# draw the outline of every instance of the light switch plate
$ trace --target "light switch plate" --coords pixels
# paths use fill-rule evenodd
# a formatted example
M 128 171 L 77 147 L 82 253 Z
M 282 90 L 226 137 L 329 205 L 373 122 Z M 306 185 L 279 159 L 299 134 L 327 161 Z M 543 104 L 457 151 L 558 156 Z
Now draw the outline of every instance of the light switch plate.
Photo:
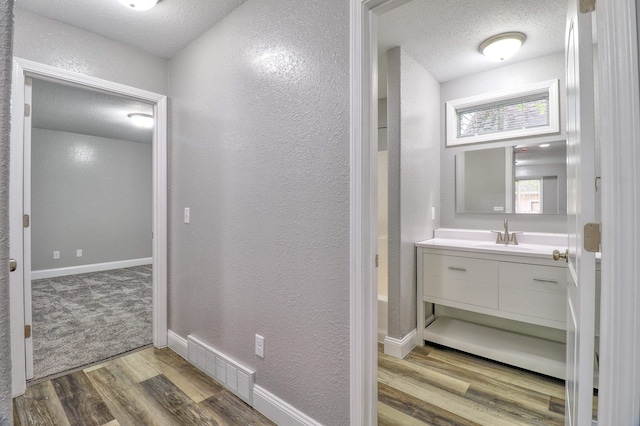
M 190 208 L 186 207 L 184 209 L 184 222 L 185 224 L 189 224 L 190 222 Z
M 60 257 L 60 251 L 54 251 L 53 254 L 53 259 L 59 259 Z
M 76 257 L 82 257 L 83 255 L 83 250 L 81 249 L 77 249 L 76 252 Z
M 264 358 L 264 337 L 260 335 L 256 334 L 255 339 L 255 352 L 258 357 L 263 358 Z

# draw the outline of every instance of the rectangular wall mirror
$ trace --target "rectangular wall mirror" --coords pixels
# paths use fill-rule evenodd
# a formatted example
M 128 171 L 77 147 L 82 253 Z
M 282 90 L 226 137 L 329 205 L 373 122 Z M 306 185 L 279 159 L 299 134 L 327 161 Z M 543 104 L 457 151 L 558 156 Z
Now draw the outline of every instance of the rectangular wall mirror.
M 504 147 L 464 151 L 456 155 L 456 213 L 566 214 L 567 209 L 566 200 L 567 189 L 566 182 L 566 141 L 560 141 L 551 143 L 525 145 L 521 144 Z

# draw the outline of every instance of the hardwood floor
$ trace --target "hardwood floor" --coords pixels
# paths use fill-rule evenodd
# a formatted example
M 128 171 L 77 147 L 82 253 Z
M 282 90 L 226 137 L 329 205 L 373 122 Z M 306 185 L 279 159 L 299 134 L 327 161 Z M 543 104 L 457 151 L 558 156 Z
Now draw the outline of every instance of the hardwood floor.
M 102 426 L 179 425 L 275 425 L 273 423 L 169 349 L 148 348 L 74 373 L 29 386 L 25 394 L 14 400 L 14 422 L 16 426 L 37 425 L 57 426 L 72 425 Z
M 378 425 L 474 425 L 506 426 L 523 425 L 538 425 L 543 426 L 564 425 L 564 381 L 555 379 L 514 368 L 443 347 L 425 346 L 416 348 L 403 360 L 384 355 L 379 345 L 378 380 Z
M 270 421 L 169 349 L 148 348 L 74 373 L 29 386 L 25 395 L 14 399 L 14 421 L 16 426 L 37 425 L 87 425 L 91 426 L 160 425 L 273 425 Z M 378 424 L 417 426 L 432 425 L 489 426 L 539 425 L 543 426 L 564 425 L 564 382 L 511 367 L 442 347 L 425 346 L 415 348 L 403 361 L 383 354 L 381 345 L 379 349 L 378 390 Z

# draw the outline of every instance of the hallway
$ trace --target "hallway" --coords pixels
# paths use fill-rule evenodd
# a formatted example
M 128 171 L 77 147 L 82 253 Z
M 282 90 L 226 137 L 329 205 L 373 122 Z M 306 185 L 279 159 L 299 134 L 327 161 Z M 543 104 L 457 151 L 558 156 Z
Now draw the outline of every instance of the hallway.
M 157 349 L 149 348 L 74 373 L 28 387 L 25 395 L 14 399 L 14 421 L 16 426 L 37 425 L 74 425 L 79 424 L 95 426 L 156 425 L 274 425 L 270 421 L 169 349 Z

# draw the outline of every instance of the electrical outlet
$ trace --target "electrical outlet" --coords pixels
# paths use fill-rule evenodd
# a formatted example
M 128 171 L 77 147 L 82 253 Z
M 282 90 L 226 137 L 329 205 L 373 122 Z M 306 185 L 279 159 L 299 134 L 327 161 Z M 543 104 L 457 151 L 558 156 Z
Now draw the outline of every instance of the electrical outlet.
M 60 251 L 54 251 L 53 254 L 53 259 L 60 259 Z
M 255 340 L 255 352 L 258 357 L 264 358 L 264 337 L 257 334 L 256 333 Z
M 77 249 L 76 252 L 76 257 L 82 257 L 83 255 L 83 250 L 81 249 Z
M 184 222 L 185 224 L 189 224 L 190 222 L 190 209 L 189 207 L 185 207 L 184 210 Z
M 435 220 L 436 210 L 435 212 L 435 207 L 432 207 L 431 210 L 431 220 Z

